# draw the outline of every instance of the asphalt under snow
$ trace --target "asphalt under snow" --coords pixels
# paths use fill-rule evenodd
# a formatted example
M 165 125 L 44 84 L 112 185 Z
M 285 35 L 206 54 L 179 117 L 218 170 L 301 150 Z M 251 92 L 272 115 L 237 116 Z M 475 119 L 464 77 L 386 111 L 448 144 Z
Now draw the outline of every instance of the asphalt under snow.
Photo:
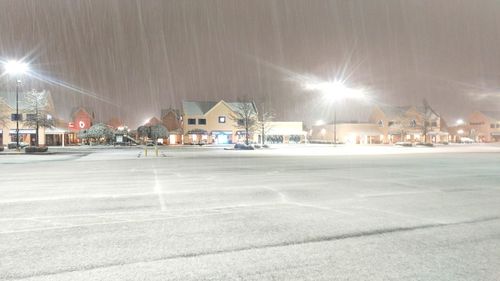
M 264 151 L 226 151 L 221 148 L 163 148 L 158 157 L 146 157 L 142 149 L 74 149 L 73 153 L 33 156 L 0 154 L 0 280 L 500 280 L 500 147 L 413 148 L 359 147 L 352 150 L 367 153 L 343 153 L 353 148 L 324 146 L 285 147 Z

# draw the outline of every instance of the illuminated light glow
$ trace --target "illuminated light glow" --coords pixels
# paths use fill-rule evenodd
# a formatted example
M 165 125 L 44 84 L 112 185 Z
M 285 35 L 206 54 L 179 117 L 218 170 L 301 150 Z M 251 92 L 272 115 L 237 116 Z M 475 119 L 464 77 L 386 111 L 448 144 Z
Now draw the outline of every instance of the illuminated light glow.
M 456 121 L 456 125 L 463 125 L 465 123 L 463 119 L 459 119 Z
M 17 75 L 27 73 L 29 70 L 29 66 L 28 64 L 21 61 L 11 60 L 8 61 L 4 63 L 5 72 L 12 75 Z
M 320 132 L 322 136 L 323 134 L 323 137 L 326 133 L 326 129 L 323 128 Z
M 315 123 L 316 126 L 320 126 L 325 125 L 325 122 L 322 120 L 317 120 Z
M 334 101 L 348 98 L 351 99 L 366 99 L 366 93 L 364 89 L 349 88 L 342 82 L 337 80 L 332 82 L 326 81 L 310 81 L 303 84 L 303 88 L 308 91 L 317 91 L 328 95 L 329 99 Z
M 462 134 L 464 133 L 464 130 L 461 129 L 456 132 L 461 135 Z

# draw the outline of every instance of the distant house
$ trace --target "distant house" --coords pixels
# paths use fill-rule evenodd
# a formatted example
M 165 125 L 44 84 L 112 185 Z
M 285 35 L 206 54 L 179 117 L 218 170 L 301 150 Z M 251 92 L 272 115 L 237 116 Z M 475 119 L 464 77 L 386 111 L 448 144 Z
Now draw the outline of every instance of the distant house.
M 468 116 L 467 121 L 464 132 L 467 136 L 478 142 L 500 142 L 500 111 L 475 111 Z
M 69 127 L 71 131 L 77 132 L 81 130 L 86 130 L 90 128 L 93 124 L 94 118 L 94 114 L 89 110 L 83 107 L 79 107 L 75 109 L 74 109 L 72 113 L 71 114 L 71 118 L 72 122 L 69 123 L 68 127 Z
M 237 121 L 232 118 L 241 108 L 243 103 L 239 102 L 226 102 L 222 100 L 218 102 L 208 101 L 184 101 L 182 106 L 183 114 L 183 122 L 184 144 L 191 144 L 206 143 L 213 144 L 223 144 L 243 142 L 246 136 L 246 132 Z M 248 102 L 244 105 L 252 108 L 256 115 L 257 109 L 253 102 Z M 253 131 L 248 133 L 250 134 L 250 138 L 253 142 L 257 142 L 257 136 Z
M 182 116 L 180 110 L 170 108 L 168 109 L 161 110 L 161 120 L 169 132 L 169 136 L 167 144 L 182 144 L 183 139 Z
M 412 142 L 444 142 L 448 141 L 448 134 L 444 129 L 443 122 L 440 115 L 431 108 L 422 106 L 376 106 L 373 111 L 370 117 L 370 123 L 377 124 L 381 131 L 382 135 L 382 141 L 385 143 L 394 143 L 403 141 Z

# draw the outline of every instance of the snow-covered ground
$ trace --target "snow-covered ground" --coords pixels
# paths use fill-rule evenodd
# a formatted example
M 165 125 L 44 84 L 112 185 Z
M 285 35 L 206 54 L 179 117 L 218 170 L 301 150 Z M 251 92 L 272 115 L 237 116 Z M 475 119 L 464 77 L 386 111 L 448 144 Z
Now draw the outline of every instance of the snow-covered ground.
M 156 158 L 151 147 L 146 158 L 142 148 L 102 149 L 68 148 L 52 155 L 0 155 L 0 280 L 498 280 L 500 273 L 500 147 L 493 145 L 455 145 L 435 147 L 341 146 L 308 145 L 304 146 L 275 146 L 270 150 L 248 151 L 229 151 L 219 147 L 163 147 Z

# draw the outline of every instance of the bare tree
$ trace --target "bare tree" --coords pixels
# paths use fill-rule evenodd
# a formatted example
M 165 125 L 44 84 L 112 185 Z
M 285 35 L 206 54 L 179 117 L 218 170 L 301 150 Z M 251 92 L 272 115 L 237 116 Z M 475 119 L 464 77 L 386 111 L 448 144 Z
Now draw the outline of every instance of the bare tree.
M 432 128 L 432 118 L 435 113 L 425 98 L 423 100 L 423 109 L 424 107 L 422 126 L 422 132 L 424 136 L 424 142 L 427 143 L 428 141 L 428 136 L 427 138 L 428 133 Z
M 264 145 L 265 143 L 266 138 L 269 132 L 272 128 L 271 122 L 275 119 L 275 115 L 273 112 L 269 111 L 261 111 L 263 112 L 259 112 L 259 122 L 258 126 L 261 132 L 261 144 Z
M 245 130 L 245 144 L 248 145 L 249 143 L 249 134 L 254 131 L 258 129 L 259 122 L 258 115 L 254 102 L 238 102 L 234 107 L 233 113 L 230 115 L 230 119 L 234 121 L 237 125 L 237 127 L 241 128 Z
M 2 111 L 3 108 L 7 108 L 7 104 L 3 98 L 0 98 L 0 128 L 5 127 L 6 127 L 8 122 L 9 122 L 10 118 L 10 116 L 8 112 L 6 112 Z

